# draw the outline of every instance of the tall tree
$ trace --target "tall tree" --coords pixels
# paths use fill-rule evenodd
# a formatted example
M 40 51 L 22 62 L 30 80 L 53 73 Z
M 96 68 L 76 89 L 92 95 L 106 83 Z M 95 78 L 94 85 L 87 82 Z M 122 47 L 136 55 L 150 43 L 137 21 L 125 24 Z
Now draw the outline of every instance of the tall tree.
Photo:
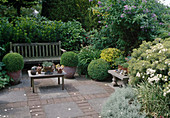
M 13 6 L 16 10 L 17 8 L 17 13 L 19 17 L 21 14 L 21 7 L 24 7 L 29 8 L 38 3 L 38 0 L 0 0 L 0 4 L 8 6 Z

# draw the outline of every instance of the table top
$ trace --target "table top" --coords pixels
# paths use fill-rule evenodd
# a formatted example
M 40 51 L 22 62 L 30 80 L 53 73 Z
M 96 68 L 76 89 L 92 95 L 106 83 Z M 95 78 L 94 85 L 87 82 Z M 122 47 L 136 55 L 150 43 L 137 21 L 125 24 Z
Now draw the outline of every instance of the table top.
M 31 70 L 28 70 L 28 73 L 29 77 L 37 78 L 41 78 L 42 76 L 42 78 L 49 77 L 61 77 L 65 75 L 66 73 L 64 71 L 61 73 L 57 73 L 59 72 L 55 71 L 51 74 L 45 74 L 45 72 L 41 72 L 41 74 L 36 73 L 38 74 L 34 75 L 32 75 L 31 72 Z
M 108 74 L 109 73 L 115 76 L 116 77 L 121 78 L 119 79 L 129 78 L 129 76 L 125 76 L 118 73 L 114 70 L 108 70 Z

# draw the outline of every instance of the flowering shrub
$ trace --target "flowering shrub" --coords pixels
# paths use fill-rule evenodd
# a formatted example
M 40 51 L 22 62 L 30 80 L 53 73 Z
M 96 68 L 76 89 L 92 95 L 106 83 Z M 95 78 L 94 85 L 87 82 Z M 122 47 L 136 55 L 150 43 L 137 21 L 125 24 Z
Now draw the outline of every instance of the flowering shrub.
M 142 81 L 146 81 L 150 83 L 151 84 L 155 83 L 161 86 L 164 90 L 164 96 L 167 96 L 170 92 L 170 69 L 170 38 L 166 38 L 165 40 L 158 38 L 154 40 L 156 41 L 151 42 L 147 42 L 145 41 L 142 43 L 138 49 L 134 49 L 132 54 L 132 58 L 129 62 L 129 68 L 130 74 L 129 72 L 130 78 L 130 84 L 134 85 L 139 83 Z
M 111 64 L 111 66 L 115 66 L 116 64 L 115 63 L 115 59 L 120 56 L 122 52 L 118 49 L 114 48 L 109 48 L 102 50 L 101 55 L 100 53 L 101 59 L 103 59 Z
M 144 40 L 148 41 L 152 41 L 155 37 L 157 35 L 162 32 L 158 31 L 162 28 L 168 29 L 169 19 L 169 13 L 167 7 L 166 7 L 161 4 L 156 0 L 105 0 L 100 0 L 100 5 L 99 2 L 96 8 L 95 6 L 95 10 L 99 12 L 99 14 L 101 17 L 100 23 L 102 23 L 110 30 L 105 30 L 108 32 L 109 36 L 105 35 L 111 40 L 114 40 L 114 44 L 115 42 L 118 49 L 119 48 L 124 47 L 125 52 L 128 53 L 128 51 L 134 48 L 139 46 L 142 42 Z M 162 33 L 166 32 L 167 31 L 163 31 Z

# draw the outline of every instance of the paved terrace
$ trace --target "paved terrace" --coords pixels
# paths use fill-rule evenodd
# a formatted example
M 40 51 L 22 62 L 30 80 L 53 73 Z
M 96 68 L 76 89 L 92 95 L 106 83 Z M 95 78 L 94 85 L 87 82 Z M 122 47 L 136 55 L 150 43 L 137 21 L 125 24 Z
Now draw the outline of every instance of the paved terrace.
M 0 118 L 97 118 L 101 117 L 100 114 L 102 106 L 107 99 L 114 91 L 109 82 L 99 82 L 87 79 L 84 77 L 80 77 L 77 75 L 75 75 L 75 79 L 65 79 L 65 90 L 61 90 L 61 85 L 58 85 L 57 80 L 56 78 L 45 79 L 35 80 L 35 93 L 32 93 L 32 90 L 30 86 L 30 80 L 26 72 L 23 72 L 21 83 L 17 85 L 10 87 L 6 89 L 0 90 Z

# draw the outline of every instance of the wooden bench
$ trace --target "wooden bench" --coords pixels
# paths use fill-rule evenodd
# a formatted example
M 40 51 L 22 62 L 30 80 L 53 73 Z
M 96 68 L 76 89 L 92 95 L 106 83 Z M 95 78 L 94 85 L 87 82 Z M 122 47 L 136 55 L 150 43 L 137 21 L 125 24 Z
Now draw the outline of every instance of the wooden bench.
M 56 61 L 60 61 L 60 58 L 62 53 L 61 51 L 65 52 L 65 50 L 63 49 L 61 49 L 61 43 L 60 41 L 56 43 L 14 43 L 13 45 L 11 41 L 10 44 L 10 52 L 16 52 L 22 55 L 24 59 L 24 63 L 34 63 L 46 61 L 52 61 L 52 62 Z

